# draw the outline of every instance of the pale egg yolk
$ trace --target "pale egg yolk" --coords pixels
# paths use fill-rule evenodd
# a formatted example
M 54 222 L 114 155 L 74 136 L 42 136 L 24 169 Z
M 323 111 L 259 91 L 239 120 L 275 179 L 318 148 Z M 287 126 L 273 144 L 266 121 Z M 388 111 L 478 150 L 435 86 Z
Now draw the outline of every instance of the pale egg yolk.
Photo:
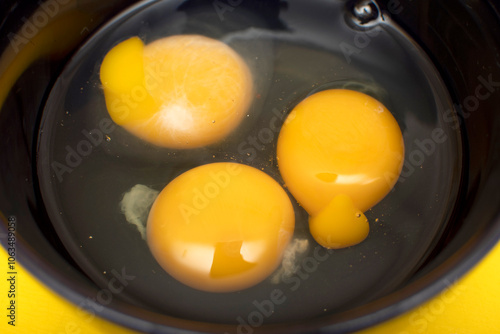
M 138 137 L 157 145 L 172 148 L 195 148 L 215 143 L 229 134 L 241 121 L 249 106 L 253 88 L 252 76 L 246 64 L 234 50 L 224 43 L 207 37 L 196 35 L 177 35 L 160 39 L 145 46 L 137 36 L 122 42 L 109 51 L 102 63 L 100 73 L 107 109 L 113 121 Z
M 158 196 L 151 209 L 147 224 L 147 241 L 153 255 L 166 272 L 181 282 L 196 289 L 213 292 L 228 292 L 247 288 L 256 284 L 266 278 L 279 266 L 283 253 L 293 234 L 295 221 L 294 211 L 289 197 L 280 185 L 272 178 L 263 172 L 252 167 L 235 163 L 214 163 L 197 167 L 182 174 L 169 183 Z
M 332 89 L 316 93 L 306 98 L 294 108 L 285 121 L 278 139 L 277 154 L 280 172 L 291 193 L 310 215 L 309 222 L 310 232 L 318 243 L 327 248 L 341 248 L 356 244 L 364 240 L 369 232 L 369 223 L 363 213 L 384 198 L 396 182 L 401 171 L 404 157 L 404 146 L 402 134 L 397 122 L 383 104 L 368 95 L 355 91 L 340 89 Z

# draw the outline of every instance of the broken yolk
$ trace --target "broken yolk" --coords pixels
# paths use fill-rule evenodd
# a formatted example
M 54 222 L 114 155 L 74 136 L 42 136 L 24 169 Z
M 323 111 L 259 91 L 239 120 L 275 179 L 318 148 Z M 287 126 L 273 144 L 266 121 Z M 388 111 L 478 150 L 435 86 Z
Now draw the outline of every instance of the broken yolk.
M 282 255 L 292 236 L 294 230 L 295 218 L 293 207 L 287 194 L 275 180 L 260 170 L 248 166 L 235 163 L 213 163 L 194 168 L 180 175 L 167 185 L 159 195 L 152 206 L 147 222 L 147 242 L 158 263 L 172 276 L 179 281 L 196 289 L 213 292 L 226 292 L 244 289 L 259 283 L 274 271 L 281 262 Z
M 200 147 L 217 142 L 229 134 L 241 121 L 249 106 L 253 88 L 252 76 L 246 64 L 236 52 L 224 43 L 207 37 L 196 35 L 179 35 L 163 38 L 146 45 L 137 36 L 122 42 L 109 51 L 102 63 L 100 73 L 107 109 L 113 121 L 140 138 L 160 146 L 172 148 L 191 148 Z
M 280 172 L 291 193 L 310 215 L 309 222 L 310 232 L 317 242 L 326 248 L 342 248 L 357 244 L 365 239 L 369 232 L 369 223 L 363 213 L 372 207 L 385 197 L 396 183 L 402 168 L 404 156 L 404 145 L 401 131 L 395 119 L 382 103 L 363 93 L 342 89 L 332 89 L 316 93 L 308 97 L 296 106 L 288 116 L 282 128 L 278 139 L 277 154 Z

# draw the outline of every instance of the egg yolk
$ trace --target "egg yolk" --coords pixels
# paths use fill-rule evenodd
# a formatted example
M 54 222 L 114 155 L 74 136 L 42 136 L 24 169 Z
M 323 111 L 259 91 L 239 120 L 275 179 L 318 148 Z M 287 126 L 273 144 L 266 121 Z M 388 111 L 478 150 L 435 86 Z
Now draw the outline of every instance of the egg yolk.
M 332 89 L 316 93 L 306 98 L 294 108 L 285 121 L 278 138 L 277 153 L 279 168 L 282 176 L 291 193 L 310 215 L 309 222 L 310 232 L 317 242 L 326 248 L 340 248 L 354 245 L 364 240 L 369 232 L 369 224 L 364 213 L 385 197 L 395 184 L 401 171 L 404 157 L 404 145 L 401 131 L 395 119 L 382 103 L 367 95 L 356 91 L 341 89 Z
M 158 263 L 172 276 L 179 281 L 196 289 L 213 292 L 227 292 L 248 288 L 263 280 L 279 266 L 284 250 L 291 238 L 294 230 L 295 218 L 293 207 L 287 194 L 275 180 L 263 172 L 252 167 L 235 163 L 214 163 L 197 167 L 182 174 L 169 183 L 158 196 L 151 209 L 147 224 L 147 242 Z
M 140 138 L 160 146 L 172 148 L 196 148 L 214 143 L 225 137 L 239 124 L 248 108 L 253 89 L 253 80 L 247 65 L 235 51 L 222 42 L 207 37 L 196 35 L 179 35 L 163 38 L 146 45 L 137 36 L 122 42 L 109 51 L 102 62 L 100 73 L 107 109 L 113 121 Z

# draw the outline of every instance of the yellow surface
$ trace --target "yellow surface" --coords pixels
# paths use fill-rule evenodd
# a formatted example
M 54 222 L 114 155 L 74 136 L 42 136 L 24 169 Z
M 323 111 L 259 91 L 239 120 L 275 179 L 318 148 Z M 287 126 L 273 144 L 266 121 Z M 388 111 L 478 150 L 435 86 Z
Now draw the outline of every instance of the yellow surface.
M 108 112 L 113 120 L 133 134 L 156 145 L 174 148 L 193 148 L 212 144 L 224 138 L 239 124 L 248 109 L 252 95 L 253 87 L 252 77 L 246 64 L 237 53 L 224 43 L 207 37 L 196 35 L 178 35 L 163 38 L 146 45 L 137 37 L 130 38 L 111 49 L 104 59 L 100 71 Z
M 387 195 L 397 181 L 403 164 L 404 148 L 402 133 L 395 119 L 382 103 L 364 93 L 342 89 L 330 89 L 313 94 L 298 104 L 288 116 L 280 132 L 277 150 L 279 169 L 289 190 L 310 215 L 310 230 L 316 241 L 325 247 L 332 248 L 346 247 L 363 241 L 368 233 L 369 225 L 362 213 L 372 207 Z
M 263 172 L 250 166 L 234 163 L 213 163 L 194 168 L 180 175 L 167 185 L 156 199 L 149 215 L 147 226 L 147 241 L 154 256 L 161 266 L 172 276 L 187 285 L 202 290 L 216 292 L 240 290 L 255 285 L 271 274 L 281 262 L 282 255 L 293 234 L 295 216 L 293 207 L 287 194 L 275 180 Z
M 450 288 L 446 290 L 430 301 L 415 309 L 405 314 L 371 329 L 358 333 L 361 334 L 417 334 L 421 333 L 436 334 L 493 334 L 500 333 L 500 318 L 497 313 L 500 308 L 500 243 L 474 270 L 457 282 L 450 282 Z M 8 318 L 2 315 L 0 323 L 0 333 L 5 334 L 17 333 L 26 334 L 70 334 L 80 333 L 91 334 L 132 334 L 137 332 L 124 329 L 99 318 L 94 314 L 87 313 L 57 295 L 40 283 L 17 263 L 16 326 L 12 327 L 7 324 Z M 9 288 L 7 280 L 6 269 L 0 282 L 1 302 L 5 305 L 7 300 L 6 295 Z M 0 252 L 0 263 L 7 264 L 7 255 L 3 248 Z M 6 315 L 6 307 L 2 306 L 2 310 Z

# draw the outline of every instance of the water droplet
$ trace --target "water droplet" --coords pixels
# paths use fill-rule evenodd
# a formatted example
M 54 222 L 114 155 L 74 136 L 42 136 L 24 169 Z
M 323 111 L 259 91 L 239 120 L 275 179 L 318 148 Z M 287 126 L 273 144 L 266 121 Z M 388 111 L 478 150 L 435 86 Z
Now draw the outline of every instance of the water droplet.
M 212 120 L 212 123 L 215 123 L 215 120 Z
M 108 135 L 104 136 L 106 137 L 106 141 L 109 142 L 111 141 L 111 137 Z
M 358 212 L 356 215 L 357 218 L 360 218 L 361 216 L 360 212 L 359 214 Z
M 358 20 L 360 24 L 365 24 L 378 18 L 379 13 L 376 5 L 372 1 L 368 0 L 362 0 L 355 4 L 352 10 L 354 17 Z

